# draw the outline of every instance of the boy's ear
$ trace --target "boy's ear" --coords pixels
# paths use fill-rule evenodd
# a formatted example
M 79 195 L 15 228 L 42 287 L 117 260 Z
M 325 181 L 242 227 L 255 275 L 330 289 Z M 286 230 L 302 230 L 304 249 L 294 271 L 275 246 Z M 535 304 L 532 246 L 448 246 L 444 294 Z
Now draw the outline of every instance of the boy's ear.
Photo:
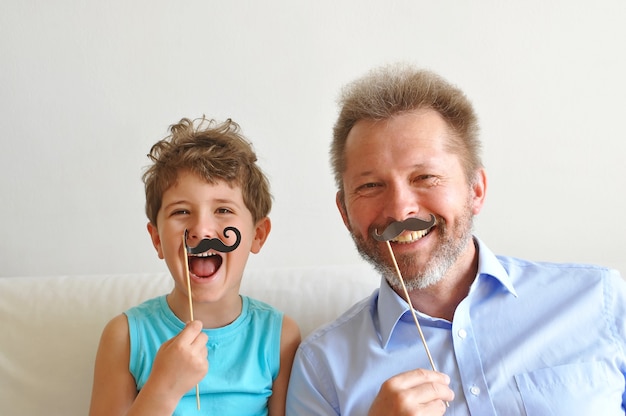
M 147 229 L 150 235 L 152 243 L 155 248 L 160 259 L 164 259 L 161 242 L 157 227 L 153 224 L 150 221 L 147 225 Z
M 257 254 L 261 249 L 265 242 L 271 230 L 271 222 L 269 217 L 265 217 L 258 221 L 255 227 L 255 235 L 250 250 L 253 254 Z

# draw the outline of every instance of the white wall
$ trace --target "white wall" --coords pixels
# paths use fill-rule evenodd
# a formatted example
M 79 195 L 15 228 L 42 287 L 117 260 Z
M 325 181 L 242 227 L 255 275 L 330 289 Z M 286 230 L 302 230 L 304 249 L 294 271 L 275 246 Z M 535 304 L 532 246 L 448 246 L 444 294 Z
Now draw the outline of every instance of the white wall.
M 626 195 L 625 134 L 626 98 L 626 2 L 619 0 L 582 1 L 578 0 L 505 2 L 327 0 L 315 1 L 114 0 L 104 1 L 54 0 L 3 0 L 0 9 L 0 276 L 163 271 L 166 267 L 156 257 L 145 230 L 141 176 L 150 145 L 165 135 L 167 126 L 183 117 L 232 117 L 254 143 L 263 166 L 271 178 L 275 200 L 272 235 L 263 251 L 252 259 L 251 267 L 290 265 L 341 264 L 360 262 L 334 205 L 334 188 L 327 156 L 339 88 L 376 65 L 405 60 L 435 70 L 466 91 L 474 103 L 481 120 L 485 162 L 489 176 L 488 203 L 478 219 L 476 232 L 495 252 L 543 260 L 595 262 L 626 270 Z

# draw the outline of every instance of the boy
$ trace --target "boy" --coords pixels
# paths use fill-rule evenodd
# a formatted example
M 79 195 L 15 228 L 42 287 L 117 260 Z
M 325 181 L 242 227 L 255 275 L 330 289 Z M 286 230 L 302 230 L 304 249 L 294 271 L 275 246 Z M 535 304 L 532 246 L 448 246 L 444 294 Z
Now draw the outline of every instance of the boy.
M 159 257 L 165 260 L 175 284 L 171 293 L 145 302 L 112 319 L 104 329 L 96 358 L 90 415 L 168 415 L 199 414 L 196 401 L 196 385 L 199 390 L 201 413 L 216 415 L 284 415 L 286 391 L 294 353 L 300 341 L 300 332 L 294 321 L 266 304 L 239 294 L 240 283 L 249 253 L 259 253 L 272 227 L 268 215 L 272 205 L 267 179 L 256 163 L 256 156 L 251 146 L 239 132 L 239 126 L 230 120 L 220 124 L 203 118 L 197 122 L 185 119 L 170 127 L 171 135 L 155 144 L 148 155 L 153 163 L 144 174 L 149 234 Z M 231 252 L 220 252 L 212 249 L 200 254 L 189 254 L 186 247 L 195 247 L 205 239 L 219 239 L 227 246 L 239 245 Z M 189 270 L 194 321 L 191 317 L 185 270 Z

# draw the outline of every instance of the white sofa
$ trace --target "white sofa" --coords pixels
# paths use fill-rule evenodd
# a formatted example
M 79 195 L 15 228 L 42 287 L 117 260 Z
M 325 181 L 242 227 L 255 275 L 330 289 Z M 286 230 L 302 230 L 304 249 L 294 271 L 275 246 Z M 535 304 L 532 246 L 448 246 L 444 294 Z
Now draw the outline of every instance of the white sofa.
M 99 275 L 0 278 L 0 416 L 32 416 L 36 415 L 83 416 L 88 413 L 93 373 L 93 363 L 102 327 L 114 316 L 146 299 L 169 292 L 172 282 L 168 274 Z M 319 325 L 332 320 L 354 303 L 370 294 L 380 283 L 377 274 L 365 264 L 360 265 L 302 268 L 282 268 L 247 271 L 242 284 L 242 293 L 270 303 L 294 318 L 299 324 L 304 337 Z

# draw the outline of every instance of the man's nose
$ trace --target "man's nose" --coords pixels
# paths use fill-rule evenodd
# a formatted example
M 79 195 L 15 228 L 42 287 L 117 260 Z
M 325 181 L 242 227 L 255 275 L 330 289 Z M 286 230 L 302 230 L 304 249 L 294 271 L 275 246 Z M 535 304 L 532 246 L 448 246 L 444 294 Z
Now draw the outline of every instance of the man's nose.
M 401 221 L 409 217 L 417 216 L 419 209 L 419 203 L 418 198 L 408 185 L 395 183 L 389 185 L 385 194 L 385 204 L 383 212 L 385 217 L 390 220 Z

